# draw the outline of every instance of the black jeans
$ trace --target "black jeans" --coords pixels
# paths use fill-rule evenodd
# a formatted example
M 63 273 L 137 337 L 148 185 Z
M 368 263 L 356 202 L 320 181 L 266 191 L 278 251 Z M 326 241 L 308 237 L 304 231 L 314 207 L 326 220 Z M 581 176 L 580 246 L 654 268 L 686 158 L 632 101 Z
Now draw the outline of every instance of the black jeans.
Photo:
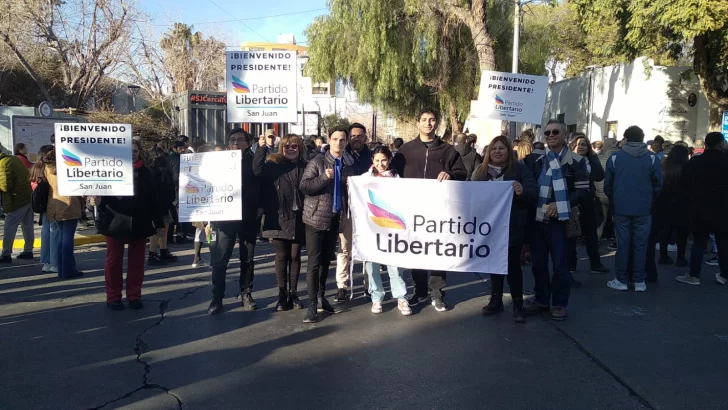
M 275 251 L 275 271 L 279 290 L 287 292 L 296 292 L 301 266 L 301 252 L 302 244 L 291 240 L 277 239 L 272 240 Z
M 691 249 L 690 262 L 690 276 L 695 277 L 699 277 L 701 272 L 704 255 L 710 232 L 705 226 L 694 230 L 693 235 L 693 241 Z M 728 278 L 728 236 L 724 233 L 715 233 L 716 244 L 718 249 L 718 259 L 720 272 L 722 277 Z
M 689 228 L 686 226 L 678 226 L 674 221 L 674 217 L 669 221 L 665 220 L 659 222 L 666 224 L 660 227 L 658 239 L 660 246 L 660 257 L 667 257 L 668 253 L 667 248 L 673 232 L 675 232 L 675 242 L 677 246 L 677 259 L 685 259 L 686 250 L 689 233 Z
M 339 236 L 338 228 L 339 224 L 339 216 L 333 218 L 331 223 L 332 229 L 325 231 L 321 231 L 306 225 L 306 245 L 308 257 L 307 268 L 307 277 L 308 297 L 310 302 L 316 303 L 318 297 L 324 297 L 330 264 L 334 257 L 336 248 L 336 244 Z
M 212 293 L 214 301 L 224 299 L 225 291 L 225 278 L 229 262 L 237 239 L 239 238 L 240 244 L 239 250 L 240 254 L 240 294 L 250 294 L 253 288 L 254 274 L 254 255 L 257 229 L 254 222 L 238 222 L 226 222 L 212 223 L 217 232 L 217 239 L 210 244 L 212 271 Z
M 599 241 L 597 231 L 598 227 L 596 215 L 596 210 L 593 199 L 588 199 L 584 204 L 579 207 L 581 212 L 580 217 L 580 221 L 582 232 L 586 242 L 586 249 L 590 262 L 591 269 L 600 266 Z M 568 249 L 569 262 L 569 266 L 572 271 L 576 271 L 577 261 L 577 238 L 572 238 L 568 240 L 569 251 Z
M 507 279 L 514 304 L 520 303 L 522 306 L 523 296 L 523 275 L 520 262 L 520 257 L 522 245 L 510 246 L 508 250 L 508 270 Z M 491 274 L 491 294 L 493 297 L 502 298 L 505 278 L 506 275 Z
M 430 273 L 429 284 L 430 294 L 433 299 L 443 299 L 445 295 L 443 289 L 446 285 L 446 272 L 442 271 L 429 271 Z M 428 283 L 427 270 L 412 270 L 412 278 L 415 285 L 415 295 L 426 296 L 428 293 Z

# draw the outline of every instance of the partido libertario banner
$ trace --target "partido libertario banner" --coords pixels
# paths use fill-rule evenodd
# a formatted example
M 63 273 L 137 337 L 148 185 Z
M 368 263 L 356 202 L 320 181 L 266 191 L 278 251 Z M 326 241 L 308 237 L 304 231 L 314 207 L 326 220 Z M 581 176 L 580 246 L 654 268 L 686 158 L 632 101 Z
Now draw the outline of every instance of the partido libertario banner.
M 353 259 L 361 261 L 369 261 L 411 269 L 416 269 L 507 274 L 510 212 L 513 193 L 512 182 L 471 182 L 359 177 L 352 177 L 349 181 L 351 216 L 353 220 Z

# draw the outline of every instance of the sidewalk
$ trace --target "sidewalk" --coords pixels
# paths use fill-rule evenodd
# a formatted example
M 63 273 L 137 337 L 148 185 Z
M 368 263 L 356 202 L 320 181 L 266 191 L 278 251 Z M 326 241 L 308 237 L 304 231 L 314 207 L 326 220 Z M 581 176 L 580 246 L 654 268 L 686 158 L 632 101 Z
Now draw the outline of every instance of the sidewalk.
M 104 238 L 103 235 L 97 234 L 96 228 L 93 226 L 87 227 L 85 223 L 79 221 L 74 240 L 74 245 L 78 246 L 104 242 Z M 38 225 L 38 215 L 36 215 L 34 227 L 34 235 L 33 248 L 40 248 L 41 244 L 41 226 Z M 19 226 L 13 245 L 13 249 L 23 249 L 25 245 L 21 227 Z M 0 219 L 0 246 L 2 248 L 4 232 L 5 219 Z

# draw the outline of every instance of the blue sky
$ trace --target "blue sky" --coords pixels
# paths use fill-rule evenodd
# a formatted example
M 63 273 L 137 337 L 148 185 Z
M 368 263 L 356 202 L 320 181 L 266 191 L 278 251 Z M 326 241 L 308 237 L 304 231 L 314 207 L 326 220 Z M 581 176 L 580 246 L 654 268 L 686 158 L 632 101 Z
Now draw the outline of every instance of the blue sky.
M 303 32 L 316 16 L 326 13 L 326 0 L 271 0 L 265 1 L 233 0 L 143 0 L 136 4 L 154 20 L 156 28 L 162 33 L 167 30 L 169 22 L 183 22 L 194 26 L 194 31 L 199 31 L 206 35 L 224 32 L 226 43 L 230 46 L 238 45 L 244 41 L 275 41 L 278 34 L 293 33 L 298 44 L 306 41 Z M 289 13 L 298 13 L 284 16 L 276 16 Z M 311 10 L 315 11 L 302 13 Z

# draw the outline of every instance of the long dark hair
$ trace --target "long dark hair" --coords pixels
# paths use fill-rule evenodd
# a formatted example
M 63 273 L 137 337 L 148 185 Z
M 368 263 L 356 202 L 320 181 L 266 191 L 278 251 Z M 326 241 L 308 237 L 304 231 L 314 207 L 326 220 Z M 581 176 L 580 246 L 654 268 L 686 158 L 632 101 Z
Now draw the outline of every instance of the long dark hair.
M 393 156 L 391 150 L 386 146 L 382 145 L 377 147 L 372 150 L 372 162 L 375 154 L 382 154 L 386 156 L 388 160 L 388 169 L 395 173 L 397 172 L 391 167 L 391 163 Z M 374 175 L 378 175 L 379 171 L 375 168 L 371 168 Z
M 674 145 L 671 150 L 669 155 L 667 156 L 662 164 L 663 177 L 665 185 L 669 185 L 678 184 L 682 175 L 682 171 L 689 160 L 689 152 L 687 148 L 681 145 Z
M 54 149 L 53 145 L 42 145 L 38 152 L 37 160 L 34 164 L 30 171 L 30 182 L 36 182 L 45 179 L 45 169 L 46 165 L 44 161 L 44 157 L 51 151 Z
M 167 156 L 161 148 L 157 147 L 153 147 L 147 154 L 147 162 L 146 160 L 148 166 L 153 168 L 158 167 L 166 167 L 168 164 Z
M 485 180 L 485 177 L 488 171 L 488 166 L 490 162 L 491 150 L 495 143 L 500 142 L 505 146 L 508 157 L 504 166 L 505 170 L 505 176 L 512 177 L 517 171 L 517 158 L 510 140 L 506 137 L 501 135 L 494 138 L 486 148 L 484 154 L 482 163 L 473 175 L 472 180 Z

